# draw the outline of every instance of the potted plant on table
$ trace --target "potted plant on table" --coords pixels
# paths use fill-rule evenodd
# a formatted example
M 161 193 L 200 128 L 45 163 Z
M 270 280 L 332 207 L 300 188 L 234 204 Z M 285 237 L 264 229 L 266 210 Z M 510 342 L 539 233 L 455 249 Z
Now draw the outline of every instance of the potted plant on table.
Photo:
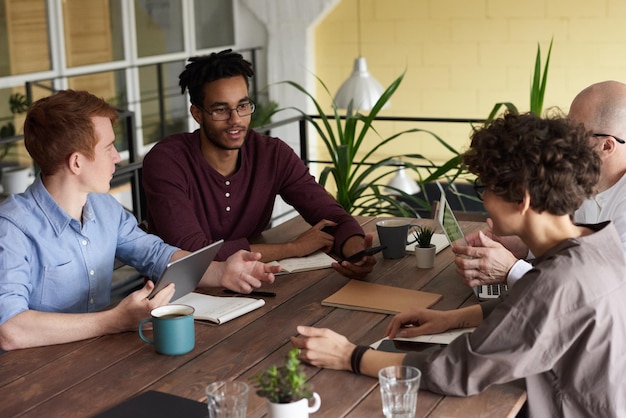
M 298 358 L 298 348 L 290 350 L 283 365 L 279 366 L 274 365 L 252 378 L 258 395 L 267 398 L 268 418 L 305 418 L 319 409 L 321 402 L 319 395 L 312 391 Z M 313 405 L 309 406 L 309 398 L 315 399 Z
M 418 268 L 433 268 L 436 254 L 436 246 L 431 241 L 434 234 L 434 230 L 427 226 L 419 226 L 417 230 L 413 232 L 416 241 L 415 252 L 416 260 Z

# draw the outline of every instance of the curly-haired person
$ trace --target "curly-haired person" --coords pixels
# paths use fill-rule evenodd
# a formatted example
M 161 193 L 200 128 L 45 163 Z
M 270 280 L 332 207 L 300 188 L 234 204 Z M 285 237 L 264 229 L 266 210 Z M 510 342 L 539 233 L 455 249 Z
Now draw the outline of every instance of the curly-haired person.
M 610 221 L 592 225 L 574 225 L 569 215 L 594 192 L 600 173 L 600 158 L 590 145 L 589 133 L 562 118 L 540 118 L 532 114 L 506 115 L 474 133 L 470 148 L 464 155 L 464 165 L 484 183 L 484 203 L 493 220 L 494 233 L 519 236 L 536 256 L 533 266 L 490 312 L 476 315 L 477 310 L 460 309 L 446 312 L 418 309 L 396 315 L 386 331 L 392 339 L 402 327 L 410 326 L 431 333 L 460 326 L 477 326 L 476 330 L 459 337 L 446 347 L 435 352 L 388 353 L 355 346 L 344 337 L 328 329 L 298 326 L 299 337 L 293 337 L 292 342 L 301 349 L 301 358 L 316 366 L 348 370 L 373 376 L 384 366 L 398 364 L 417 366 L 422 372 L 422 388 L 447 395 L 468 396 L 484 391 L 491 385 L 525 379 L 528 396 L 528 414 L 533 417 L 626 417 L 626 281 L 624 277 L 626 262 L 618 234 Z

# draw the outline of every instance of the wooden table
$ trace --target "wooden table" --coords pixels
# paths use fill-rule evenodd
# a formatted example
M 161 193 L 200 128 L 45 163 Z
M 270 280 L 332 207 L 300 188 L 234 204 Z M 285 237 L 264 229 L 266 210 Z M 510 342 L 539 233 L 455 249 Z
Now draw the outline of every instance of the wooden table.
M 0 417 L 27 416 L 67 417 L 76 416 L 91 416 L 149 389 L 165 392 L 200 401 L 205 401 L 204 388 L 210 382 L 223 379 L 247 381 L 270 365 L 281 363 L 291 346 L 289 337 L 296 334 L 296 326 L 300 324 L 331 328 L 359 344 L 369 344 L 381 338 L 389 320 L 389 315 L 324 307 L 319 302 L 341 288 L 348 280 L 331 269 L 279 276 L 274 284 L 266 288 L 277 293 L 277 298 L 267 298 L 264 307 L 220 326 L 196 322 L 196 344 L 192 353 L 174 357 L 157 354 L 152 346 L 142 342 L 137 333 L 130 332 L 66 344 L 7 352 L 0 357 Z M 476 301 L 471 290 L 463 285 L 455 272 L 452 251 L 448 248 L 439 253 L 434 269 L 417 270 L 413 256 L 407 256 L 400 260 L 384 260 L 380 253 L 374 272 L 366 279 L 372 282 L 439 293 L 445 296 L 433 307 L 439 309 L 451 309 Z M 340 371 L 322 370 L 307 365 L 306 370 L 314 389 L 321 396 L 322 405 L 315 417 L 383 417 L 377 379 Z M 525 391 L 515 384 L 496 385 L 480 395 L 465 398 L 447 397 L 422 390 L 419 395 L 417 417 L 499 417 L 514 416 L 526 399 Z M 263 242 L 290 239 L 308 227 L 299 217 L 264 233 Z M 261 417 L 265 415 L 265 400 L 251 391 L 247 417 Z M 358 218 L 365 230 L 376 238 L 374 218 Z M 466 232 L 481 228 L 479 223 L 462 223 Z M 419 223 L 432 223 L 430 219 Z

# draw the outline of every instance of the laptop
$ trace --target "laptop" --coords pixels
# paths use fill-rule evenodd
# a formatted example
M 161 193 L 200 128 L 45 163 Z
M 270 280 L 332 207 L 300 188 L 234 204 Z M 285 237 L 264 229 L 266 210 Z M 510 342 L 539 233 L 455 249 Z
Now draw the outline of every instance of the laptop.
M 463 246 L 469 246 L 455 216 L 447 201 L 444 193 L 442 193 L 436 209 L 436 218 L 452 247 Z M 507 285 L 498 284 L 492 285 L 481 285 L 473 288 L 474 293 L 479 300 L 483 300 L 497 298 L 508 289 Z
M 150 299 L 157 293 L 169 284 L 173 282 L 175 285 L 175 293 L 171 299 L 172 302 L 195 290 L 204 273 L 217 254 L 224 241 L 220 240 L 211 244 L 174 261 L 169 263 L 161 276 L 157 281 L 153 290 L 148 297 Z

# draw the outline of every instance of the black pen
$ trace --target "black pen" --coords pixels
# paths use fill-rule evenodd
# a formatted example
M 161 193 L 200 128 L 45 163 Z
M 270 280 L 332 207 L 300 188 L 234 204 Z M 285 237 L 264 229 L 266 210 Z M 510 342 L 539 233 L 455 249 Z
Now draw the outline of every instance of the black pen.
M 253 291 L 249 293 L 242 293 L 238 292 L 228 289 L 224 289 L 223 292 L 228 294 L 235 295 L 251 296 L 270 297 L 275 297 L 278 295 L 274 292 L 260 291 Z

